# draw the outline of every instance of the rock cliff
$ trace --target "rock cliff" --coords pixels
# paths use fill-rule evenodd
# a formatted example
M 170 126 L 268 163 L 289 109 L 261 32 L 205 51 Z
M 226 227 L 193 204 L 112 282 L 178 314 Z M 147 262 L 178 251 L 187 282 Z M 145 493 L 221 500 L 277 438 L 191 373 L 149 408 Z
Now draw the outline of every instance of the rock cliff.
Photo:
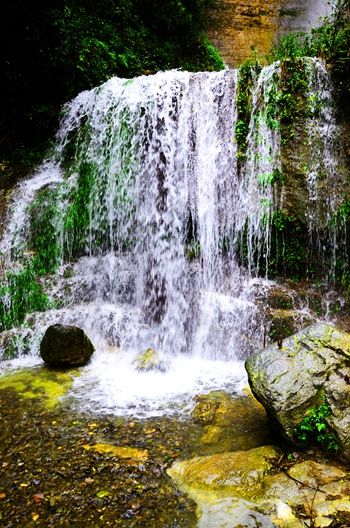
M 221 0 L 212 15 L 212 22 L 209 31 L 209 37 L 219 50 L 226 63 L 233 68 L 239 65 L 246 59 L 252 57 L 255 53 L 259 56 L 263 56 L 268 53 L 274 40 L 278 34 L 293 31 L 304 31 L 316 25 L 320 17 L 328 15 L 331 7 L 323 0 L 308 0 L 304 3 L 300 0 L 273 0 L 269 2 L 263 2 L 259 0 Z

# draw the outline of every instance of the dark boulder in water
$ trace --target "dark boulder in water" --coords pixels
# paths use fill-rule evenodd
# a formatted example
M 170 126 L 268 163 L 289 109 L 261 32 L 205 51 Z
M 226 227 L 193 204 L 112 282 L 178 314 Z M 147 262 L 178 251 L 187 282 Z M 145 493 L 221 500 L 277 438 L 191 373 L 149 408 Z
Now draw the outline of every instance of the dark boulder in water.
M 40 354 L 45 363 L 50 367 L 58 368 L 61 367 L 78 367 L 87 364 L 91 357 L 94 351 L 94 347 L 90 340 L 81 328 L 67 325 L 56 324 L 48 327 L 40 345 Z

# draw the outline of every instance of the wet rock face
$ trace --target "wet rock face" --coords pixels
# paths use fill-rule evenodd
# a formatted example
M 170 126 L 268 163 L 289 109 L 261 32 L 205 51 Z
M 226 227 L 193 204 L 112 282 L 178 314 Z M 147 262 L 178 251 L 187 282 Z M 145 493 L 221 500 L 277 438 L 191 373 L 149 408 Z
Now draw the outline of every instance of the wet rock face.
M 202 426 L 202 434 L 200 438 L 200 443 L 208 454 L 231 451 L 251 449 L 272 441 L 272 436 L 264 409 L 246 388 L 243 396 L 238 397 L 223 391 L 212 391 L 207 394 L 197 395 L 195 399 L 195 405 L 192 412 L 192 418 L 194 422 Z
M 48 327 L 40 345 L 40 354 L 45 363 L 50 367 L 56 368 L 63 367 L 76 367 L 85 365 L 90 359 L 94 351 L 94 347 L 89 339 L 82 329 L 74 326 L 56 324 Z
M 330 14 L 330 7 L 327 3 L 320 0 L 273 0 L 269 2 L 263 2 L 259 0 L 222 0 L 212 13 L 208 33 L 210 38 L 218 48 L 227 65 L 235 68 L 248 58 L 253 58 L 256 53 L 260 58 L 269 52 L 272 44 L 278 34 L 294 31 L 306 31 L 312 26 L 318 25 L 319 17 Z
M 235 526 L 245 528 L 256 526 L 271 528 L 278 526 L 287 528 L 302 528 L 306 526 L 324 527 L 337 525 L 348 526 L 350 515 L 350 505 L 349 496 L 350 484 L 349 475 L 345 468 L 317 462 L 310 460 L 285 462 L 281 463 L 282 457 L 278 448 L 271 446 L 264 446 L 257 449 L 219 454 L 207 457 L 197 457 L 189 460 L 177 461 L 167 471 L 179 488 L 189 494 L 197 503 L 200 516 L 198 528 L 220 528 Z
M 281 349 L 276 345 L 272 345 L 261 352 L 250 357 L 246 362 L 250 386 L 254 395 L 264 406 L 274 425 L 291 443 L 300 443 L 301 436 L 296 433 L 302 422 L 310 428 L 310 440 L 319 441 L 318 431 L 324 432 L 337 443 L 341 453 L 346 459 L 350 458 L 350 335 L 324 323 L 317 323 L 283 341 Z M 311 431 L 314 425 L 315 431 Z

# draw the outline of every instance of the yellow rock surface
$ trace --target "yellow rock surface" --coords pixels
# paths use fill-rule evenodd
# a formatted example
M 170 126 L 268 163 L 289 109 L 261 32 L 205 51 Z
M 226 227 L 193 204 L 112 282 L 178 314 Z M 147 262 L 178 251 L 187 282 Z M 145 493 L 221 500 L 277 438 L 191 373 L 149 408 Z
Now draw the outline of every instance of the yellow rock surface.
M 247 451 L 241 451 L 218 454 L 204 457 L 197 457 L 187 461 L 175 462 L 173 466 L 168 470 L 169 475 L 182 487 L 209 490 L 220 495 L 227 495 L 249 499 L 259 493 L 263 478 L 271 468 L 271 460 L 279 459 L 280 453 L 278 449 L 272 446 L 264 446 Z
M 130 447 L 116 446 L 111 444 L 103 443 L 99 443 L 91 445 L 89 444 L 83 445 L 83 449 L 90 450 L 103 454 L 111 455 L 111 456 L 123 459 L 130 459 L 141 462 L 148 460 L 148 451 Z
M 196 403 L 192 413 L 193 420 L 203 426 L 203 433 L 201 439 L 201 443 L 207 446 L 212 446 L 215 452 L 245 450 L 254 448 L 271 441 L 270 429 L 267 423 L 266 413 L 263 407 L 252 395 L 247 387 L 246 395 L 239 397 L 235 397 L 224 391 L 213 391 L 207 394 L 199 395 L 196 398 Z
M 338 466 L 318 463 L 314 461 L 304 461 L 278 471 L 279 451 L 270 445 L 255 449 L 230 453 L 224 453 L 206 457 L 198 457 L 187 461 L 175 462 L 168 472 L 181 490 L 187 492 L 198 505 L 199 528 L 226 528 L 259 526 L 289 528 L 301 528 L 305 526 L 304 521 L 312 520 L 316 528 L 329 527 L 334 519 L 341 519 L 345 526 L 350 526 L 350 476 L 347 470 Z M 302 513 L 303 517 L 298 518 L 296 512 Z
M 48 409 L 54 408 L 59 402 L 61 397 L 65 395 L 70 389 L 74 380 L 79 374 L 79 370 L 59 371 L 50 370 L 44 367 L 23 369 L 15 371 L 0 376 L 0 389 L 13 389 L 21 396 L 27 398 L 41 398 L 43 402 Z

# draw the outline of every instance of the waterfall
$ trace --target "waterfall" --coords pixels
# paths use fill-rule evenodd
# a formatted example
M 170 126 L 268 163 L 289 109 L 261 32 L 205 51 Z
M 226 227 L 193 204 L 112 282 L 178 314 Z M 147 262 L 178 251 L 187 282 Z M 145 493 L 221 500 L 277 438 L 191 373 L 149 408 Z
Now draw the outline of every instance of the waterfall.
M 238 167 L 235 128 L 237 120 L 237 71 L 191 73 L 179 71 L 162 72 L 129 80 L 113 78 L 98 88 L 82 93 L 66 105 L 53 156 L 40 167 L 34 175 L 16 188 L 8 211 L 7 225 L 0 244 L 4 268 L 40 265 L 39 281 L 50 299 L 46 310 L 29 313 L 20 328 L 3 331 L 2 348 L 15 339 L 17 348 L 29 352 L 29 361 L 37 361 L 40 340 L 48 325 L 59 322 L 78 325 L 86 331 L 96 347 L 94 359 L 74 385 L 75 397 L 88 408 L 93 405 L 99 410 L 130 413 L 159 413 L 165 404 L 170 413 L 172 398 L 223 386 L 236 390 L 246 381 L 241 361 L 264 343 L 265 318 L 259 297 L 269 281 L 260 277 L 259 262 L 264 261 L 267 271 L 271 249 L 271 219 L 275 205 L 270 176 L 281 170 L 279 126 L 272 126 L 269 111 L 271 93 L 280 77 L 280 64 L 276 63 L 261 70 L 254 83 L 245 164 Z M 133 363 L 136 356 L 150 347 L 157 350 L 163 372 L 137 372 Z M 314 167 L 308 175 L 311 204 L 314 175 Z M 243 246 L 245 250 L 244 266 L 240 255 Z
M 328 277 L 333 279 L 336 266 L 337 232 L 336 225 L 332 224 L 332 220 L 343 199 L 343 191 L 339 165 L 340 155 L 340 128 L 337 124 L 335 114 L 333 88 L 326 66 L 320 59 L 310 58 L 308 65 L 309 86 L 308 99 L 310 116 L 306 123 L 307 135 L 308 153 L 306 177 L 308 200 L 307 214 L 310 245 L 316 247 L 317 254 L 325 261 L 328 250 L 333 249 L 329 264 Z
M 247 158 L 243 172 L 243 176 L 239 182 L 236 204 L 235 203 L 236 231 L 238 235 L 244 235 L 247 248 L 247 263 L 249 272 L 259 274 L 259 261 L 264 260 L 266 269 L 268 269 L 270 246 L 270 232 L 271 216 L 273 209 L 273 189 L 271 182 L 275 174 L 281 171 L 280 146 L 280 131 L 277 122 L 270 123 L 268 113 L 271 94 L 275 89 L 280 77 L 280 64 L 277 62 L 267 67 L 263 68 L 254 86 L 252 97 L 252 108 L 247 141 Z

